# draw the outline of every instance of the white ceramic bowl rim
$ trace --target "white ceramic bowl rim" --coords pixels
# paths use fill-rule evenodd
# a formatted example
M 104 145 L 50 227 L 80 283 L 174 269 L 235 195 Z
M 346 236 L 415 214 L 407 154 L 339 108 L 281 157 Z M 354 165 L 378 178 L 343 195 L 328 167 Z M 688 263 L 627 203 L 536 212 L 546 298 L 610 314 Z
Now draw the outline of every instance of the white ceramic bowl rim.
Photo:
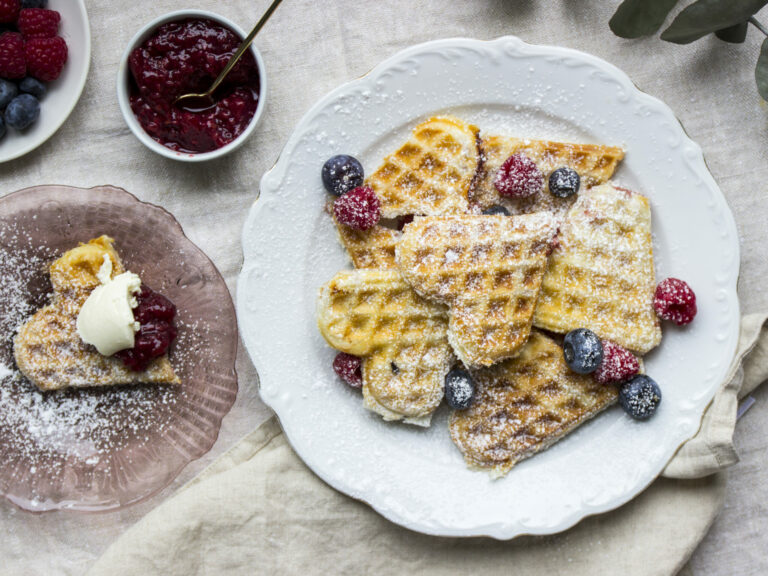
M 221 157 L 240 147 L 248 138 L 259 123 L 264 110 L 267 94 L 267 78 L 263 59 L 255 44 L 251 44 L 250 49 L 257 63 L 260 87 L 256 111 L 248 126 L 243 133 L 230 143 L 213 151 L 201 153 L 189 153 L 172 150 L 154 140 L 143 128 L 130 107 L 128 84 L 128 59 L 132 51 L 141 44 L 160 26 L 166 23 L 186 18 L 206 18 L 217 22 L 231 29 L 242 39 L 247 35 L 237 24 L 227 18 L 210 11 L 189 9 L 171 12 L 154 19 L 146 24 L 133 36 L 120 60 L 117 82 L 117 90 L 119 106 L 128 126 L 137 138 L 147 147 L 160 155 L 176 160 L 191 162 L 199 162 Z

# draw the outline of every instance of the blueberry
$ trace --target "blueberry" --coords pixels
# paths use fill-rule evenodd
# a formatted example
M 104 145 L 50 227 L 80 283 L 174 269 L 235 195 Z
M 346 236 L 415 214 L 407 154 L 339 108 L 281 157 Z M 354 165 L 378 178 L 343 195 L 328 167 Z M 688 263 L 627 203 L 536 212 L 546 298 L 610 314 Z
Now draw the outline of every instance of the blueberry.
M 444 393 L 447 402 L 450 407 L 457 410 L 462 410 L 468 408 L 472 403 L 474 399 L 475 391 L 474 383 L 470 375 L 466 370 L 457 367 L 452 369 L 445 377 Z
M 21 92 L 30 94 L 34 96 L 38 99 L 40 99 L 45 95 L 47 90 L 45 84 L 34 78 L 30 77 L 25 77 L 19 84 L 19 89 Z
M 598 336 L 588 329 L 581 328 L 570 331 L 564 338 L 563 347 L 564 358 L 570 369 L 579 374 L 588 374 L 595 371 L 601 363 L 603 358 L 603 350 L 601 341 Z
M 0 141 L 5 136 L 7 129 L 2 115 L 0 113 Z
M 561 167 L 552 172 L 549 179 L 549 189 L 552 194 L 561 198 L 567 198 L 577 193 L 580 187 L 580 177 L 576 171 L 567 167 Z
M 18 89 L 15 83 L 5 79 L 0 78 L 0 110 L 4 109 L 13 98 L 15 98 L 18 93 Z
M 341 154 L 332 157 L 326 161 L 322 168 L 321 174 L 323 183 L 327 191 L 337 196 L 339 196 L 357 187 L 362 186 L 364 179 L 364 173 L 363 168 L 360 162 L 352 156 Z
M 48 4 L 48 0 L 21 0 L 21 9 L 28 8 L 46 8 Z
M 499 215 L 510 216 L 509 211 L 503 206 L 499 205 L 495 205 L 483 211 L 483 214 L 488 215 Z
M 646 375 L 637 375 L 622 385 L 619 391 L 619 402 L 623 409 L 633 418 L 640 420 L 646 420 L 654 414 L 662 398 L 661 390 L 656 382 Z
M 8 105 L 5 112 L 5 120 L 8 126 L 17 130 L 24 130 L 38 119 L 40 112 L 40 105 L 37 99 L 33 96 L 29 94 L 21 94 L 12 100 Z

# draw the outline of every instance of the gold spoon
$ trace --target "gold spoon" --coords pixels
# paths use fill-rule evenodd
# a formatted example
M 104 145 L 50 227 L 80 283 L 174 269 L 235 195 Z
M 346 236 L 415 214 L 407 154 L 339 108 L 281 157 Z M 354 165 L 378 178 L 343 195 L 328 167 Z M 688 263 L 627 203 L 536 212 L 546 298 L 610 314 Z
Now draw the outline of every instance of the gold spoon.
M 214 103 L 213 94 L 227 75 L 232 70 L 249 47 L 255 37 L 276 9 L 282 0 L 274 0 L 250 33 L 245 38 L 219 75 L 214 81 L 208 90 L 202 93 L 189 93 L 179 96 L 174 102 L 174 106 L 178 106 L 191 111 L 199 111 L 211 107 Z

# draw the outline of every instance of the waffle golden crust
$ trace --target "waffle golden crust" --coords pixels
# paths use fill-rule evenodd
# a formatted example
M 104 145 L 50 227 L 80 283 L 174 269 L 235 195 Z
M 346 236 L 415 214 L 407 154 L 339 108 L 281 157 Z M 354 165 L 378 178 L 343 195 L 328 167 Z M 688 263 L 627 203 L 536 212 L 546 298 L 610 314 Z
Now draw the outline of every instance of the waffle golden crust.
M 396 262 L 406 281 L 424 297 L 449 306 L 448 338 L 457 357 L 468 366 L 487 366 L 516 354 L 528 339 L 537 298 L 546 266 L 549 246 L 555 232 L 554 219 L 547 212 L 523 216 L 471 215 L 417 218 L 404 229 L 403 236 L 396 248 Z
M 362 357 L 364 405 L 387 420 L 400 420 L 419 425 L 428 425 L 432 414 L 442 400 L 444 378 L 454 360 L 447 339 L 447 315 L 444 308 L 419 297 L 405 282 L 397 271 L 377 270 L 341 271 L 320 290 L 317 313 L 319 329 L 329 344 L 340 351 Z
M 416 126 L 406 143 L 383 160 L 382 165 L 366 179 L 366 184 L 372 187 L 381 201 L 381 214 L 385 218 L 416 214 L 429 215 L 467 212 L 468 206 L 468 195 L 478 169 L 480 157 L 478 128 L 453 117 L 434 117 Z
M 575 328 L 589 328 L 602 338 L 611 340 L 642 356 L 661 342 L 661 328 L 652 305 L 655 287 L 651 232 L 651 212 L 648 200 L 641 195 L 606 184 L 582 193 L 568 214 L 559 236 L 558 243 L 551 256 L 534 317 L 536 327 L 563 334 Z
M 349 254 L 356 269 L 363 269 L 367 268 L 376 269 L 396 269 L 395 256 L 395 247 L 401 237 L 401 232 L 379 225 L 367 230 L 358 230 L 340 223 L 334 219 L 340 239 Z
M 581 190 L 607 182 L 624 156 L 624 151 L 617 147 L 589 144 L 577 144 L 525 139 L 497 136 L 490 136 L 482 140 L 483 174 L 473 192 L 470 203 L 484 209 L 495 204 L 502 204 L 513 214 L 520 214 L 547 211 L 562 214 L 575 202 L 575 195 L 567 199 L 558 198 L 549 192 L 548 181 L 550 173 L 560 167 L 569 167 L 577 171 L 581 177 Z M 500 196 L 493 183 L 497 171 L 507 158 L 516 153 L 522 153 L 532 159 L 538 166 L 545 178 L 544 191 L 530 198 L 510 198 Z
M 462 452 L 469 467 L 489 470 L 494 477 L 504 476 L 516 463 L 547 448 L 586 421 L 616 402 L 618 394 L 616 387 L 598 384 L 591 376 L 577 374 L 569 370 L 563 358 L 562 348 L 555 342 L 535 330 L 518 356 L 489 368 L 480 369 L 473 372 L 477 395 L 472 406 L 466 410 L 453 412 L 450 421 L 450 431 L 453 441 Z
M 94 387 L 136 383 L 179 384 L 180 380 L 173 371 L 167 356 L 163 356 L 153 361 L 144 372 L 134 372 L 125 367 L 121 360 L 101 355 L 92 347 L 84 343 L 77 334 L 76 322 L 80 309 L 90 293 L 100 283 L 96 275 L 107 254 L 112 262 L 114 276 L 125 271 L 113 244 L 112 238 L 102 236 L 67 252 L 50 266 L 50 272 L 53 294 L 51 303 L 37 311 L 20 329 L 14 340 L 14 354 L 18 368 L 28 379 L 42 390 L 55 390 L 71 387 Z

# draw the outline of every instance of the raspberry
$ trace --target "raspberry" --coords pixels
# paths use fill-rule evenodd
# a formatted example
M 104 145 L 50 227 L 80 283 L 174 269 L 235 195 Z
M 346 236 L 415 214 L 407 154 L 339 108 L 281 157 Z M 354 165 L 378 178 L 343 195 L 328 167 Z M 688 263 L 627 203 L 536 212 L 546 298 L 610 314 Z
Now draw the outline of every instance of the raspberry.
M 693 320 L 697 312 L 696 299 L 695 294 L 687 283 L 681 280 L 674 278 L 667 278 L 658 284 L 655 293 L 653 304 L 654 310 L 659 317 L 665 320 L 670 320 L 679 326 L 688 324 Z
M 367 230 L 374 226 L 380 220 L 380 202 L 373 189 L 367 186 L 363 186 L 352 189 L 334 201 L 334 214 L 338 222 L 359 230 Z
M 22 78 L 27 74 L 27 69 L 24 52 L 24 43 L 21 34 L 10 32 L 0 35 L 0 77 L 8 79 L 15 79 Z
M 18 17 L 21 5 L 20 0 L 0 0 L 0 23 L 14 23 Z
M 501 165 L 494 178 L 494 185 L 501 195 L 512 197 L 527 197 L 535 195 L 543 189 L 544 181 L 544 176 L 533 160 L 522 154 L 513 154 Z
M 637 359 L 631 352 L 611 341 L 603 340 L 603 360 L 593 375 L 597 382 L 603 384 L 610 384 L 624 382 L 639 372 L 639 363 Z
M 26 41 L 24 50 L 27 63 L 27 73 L 31 76 L 43 82 L 49 82 L 57 79 L 60 74 L 67 59 L 68 52 L 66 42 L 60 37 L 52 38 L 31 38 Z
M 59 12 L 52 10 L 33 8 L 21 10 L 18 17 L 17 26 L 22 35 L 26 38 L 41 37 L 53 38 L 57 35 L 59 23 L 61 18 Z
M 335 358 L 333 362 L 333 368 L 337 375 L 353 388 L 358 388 L 362 387 L 362 371 L 360 358 L 346 353 L 340 352 Z

